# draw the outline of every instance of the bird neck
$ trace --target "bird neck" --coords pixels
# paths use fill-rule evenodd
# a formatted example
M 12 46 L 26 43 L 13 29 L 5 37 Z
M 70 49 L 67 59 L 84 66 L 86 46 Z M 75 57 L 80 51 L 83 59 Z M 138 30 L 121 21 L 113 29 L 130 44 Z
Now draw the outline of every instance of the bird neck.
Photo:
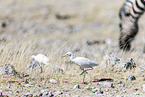
M 74 58 L 73 54 L 70 56 L 70 60 L 73 60 Z

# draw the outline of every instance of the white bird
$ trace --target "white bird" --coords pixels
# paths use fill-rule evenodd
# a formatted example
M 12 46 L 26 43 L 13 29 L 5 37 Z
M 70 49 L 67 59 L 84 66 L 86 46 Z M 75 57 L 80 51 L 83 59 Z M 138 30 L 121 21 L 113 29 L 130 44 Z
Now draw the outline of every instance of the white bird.
M 80 75 L 84 74 L 83 81 L 84 84 L 85 74 L 86 72 L 87 74 L 87 70 L 92 70 L 93 68 L 93 66 L 97 66 L 100 64 L 96 62 L 86 58 L 82 57 L 78 57 L 74 58 L 74 56 L 71 52 L 67 52 L 66 54 L 61 57 L 70 56 L 70 60 L 79 66 L 80 66 L 80 69 L 84 71 L 80 74 Z M 84 68 L 90 68 L 88 69 L 84 70 L 86 69 Z
M 32 55 L 31 58 L 40 63 L 47 65 L 49 65 L 49 60 L 45 55 L 41 54 L 36 54 L 38 55 Z

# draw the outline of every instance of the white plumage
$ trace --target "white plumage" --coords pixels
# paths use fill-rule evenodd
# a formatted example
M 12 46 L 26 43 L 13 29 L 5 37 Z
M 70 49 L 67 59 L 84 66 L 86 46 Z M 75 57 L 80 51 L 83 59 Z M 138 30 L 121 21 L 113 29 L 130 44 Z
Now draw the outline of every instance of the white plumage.
M 89 59 L 82 57 L 77 57 L 73 59 L 70 60 L 73 62 L 77 64 L 82 68 L 80 69 L 88 68 L 92 68 L 94 66 L 100 65 L 98 63 Z
M 45 55 L 41 54 L 36 54 L 38 55 L 32 55 L 31 58 L 40 63 L 44 64 L 49 65 L 49 60 Z
M 80 66 L 80 69 L 84 71 L 80 74 L 81 76 L 84 72 L 83 84 L 84 83 L 85 73 L 87 73 L 87 70 L 92 70 L 93 68 L 93 66 L 97 66 L 100 64 L 96 62 L 86 58 L 82 57 L 78 57 L 74 58 L 73 54 L 71 52 L 67 52 L 64 56 L 61 57 L 70 56 L 70 60 L 75 63 L 79 66 Z M 90 68 L 88 69 L 84 70 L 86 69 L 84 68 Z

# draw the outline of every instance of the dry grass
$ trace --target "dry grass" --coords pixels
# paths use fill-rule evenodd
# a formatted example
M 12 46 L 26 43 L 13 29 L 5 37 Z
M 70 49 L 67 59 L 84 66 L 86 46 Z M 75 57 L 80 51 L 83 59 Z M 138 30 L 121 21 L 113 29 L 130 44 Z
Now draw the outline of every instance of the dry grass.
M 112 0 L 108 2 L 107 0 L 104 1 L 100 0 L 94 0 L 90 2 L 87 0 L 70 0 L 70 3 L 65 0 L 60 1 L 56 0 L 45 0 L 41 3 L 35 0 L 30 0 L 29 2 L 24 0 L 22 1 L 14 0 L 10 2 L 2 0 L 0 2 L 3 6 L 0 8 L 5 8 L 10 5 L 12 6 L 12 11 L 9 10 L 3 11 L 3 13 L 0 17 L 1 20 L 6 16 L 16 24 L 20 22 L 20 25 L 23 25 L 24 22 L 35 21 L 35 24 L 39 24 L 44 25 L 48 23 L 48 22 L 53 23 L 63 23 L 69 25 L 93 23 L 91 22 L 96 21 L 100 24 L 97 28 L 93 29 L 89 26 L 84 27 L 82 30 L 74 33 L 66 33 L 62 32 L 60 33 L 56 33 L 42 32 L 25 35 L 23 37 L 23 33 L 20 33 L 13 28 L 14 26 L 9 26 L 5 29 L 1 28 L 1 33 L 5 33 L 8 31 L 17 36 L 7 42 L 1 42 L 0 47 L 0 64 L 13 64 L 17 72 L 23 73 L 27 73 L 25 68 L 30 61 L 31 61 L 30 57 L 31 55 L 41 53 L 46 55 L 50 59 L 50 63 L 49 67 L 43 66 L 44 72 L 40 74 L 38 73 L 34 73 L 30 74 L 31 77 L 35 76 L 38 78 L 32 84 L 37 84 L 48 85 L 54 89 L 54 90 L 59 89 L 65 89 L 69 88 L 72 89 L 74 85 L 80 83 L 82 80 L 82 76 L 79 75 L 81 71 L 78 66 L 70 62 L 69 58 L 59 58 L 68 51 L 72 52 L 77 56 L 81 56 L 86 57 L 92 60 L 94 60 L 100 63 L 102 62 L 104 56 L 112 51 L 116 55 L 124 60 L 128 58 L 133 58 L 138 66 L 143 65 L 145 61 L 144 60 L 144 54 L 142 54 L 143 49 L 144 39 L 143 31 L 145 31 L 142 26 L 145 23 L 141 24 L 141 30 L 133 44 L 135 48 L 134 50 L 129 52 L 125 52 L 119 51 L 118 46 L 119 29 L 118 26 L 119 21 L 118 17 L 118 13 L 119 9 L 123 2 L 123 1 Z M 96 67 L 86 75 L 86 81 L 89 82 L 97 78 L 109 77 L 113 79 L 115 84 L 121 79 L 124 83 L 131 83 L 126 85 L 126 90 L 130 93 L 134 92 L 134 90 L 128 90 L 130 86 L 138 87 L 143 85 L 143 79 L 144 71 L 141 75 L 137 73 L 133 70 L 125 72 L 111 72 L 113 71 L 107 72 L 103 71 L 104 67 L 103 69 L 100 65 Z M 85 41 L 92 40 L 104 40 L 109 38 L 114 42 L 110 45 L 102 44 L 97 44 L 92 46 L 88 46 Z M 55 18 L 55 13 L 61 13 L 68 14 L 74 17 L 67 20 L 59 20 Z M 41 12 L 44 6 L 45 9 L 47 5 L 49 9 L 50 7 L 50 12 L 47 17 L 41 17 Z M 123 78 L 131 74 L 137 76 L 137 80 L 130 82 Z M 2 83 L 0 86 L 7 85 L 7 81 L 5 84 L 5 80 L 13 80 L 10 78 L 2 78 L 0 81 Z M 46 81 L 51 78 L 55 79 L 59 82 L 56 84 L 51 84 Z M 92 83 L 92 86 L 99 87 L 105 90 L 104 86 L 99 86 L 95 83 Z M 120 94 L 124 89 L 115 88 Z M 30 28 L 26 30 L 26 34 L 27 32 L 32 28 Z M 110 92 L 113 93 L 113 90 L 109 89 Z M 15 79 L 20 82 L 23 80 Z M 63 72 L 58 70 L 59 69 L 63 70 Z M 85 88 L 85 85 L 81 86 Z

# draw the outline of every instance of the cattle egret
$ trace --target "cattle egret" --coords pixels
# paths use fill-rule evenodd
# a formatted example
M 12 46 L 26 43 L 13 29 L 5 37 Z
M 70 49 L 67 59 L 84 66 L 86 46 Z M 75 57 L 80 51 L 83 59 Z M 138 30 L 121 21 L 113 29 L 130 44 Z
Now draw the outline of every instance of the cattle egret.
M 67 52 L 64 56 L 61 57 L 70 56 L 70 60 L 79 66 L 80 66 L 80 69 L 84 71 L 80 74 L 80 75 L 84 74 L 83 81 L 84 84 L 85 74 L 86 72 L 87 74 L 87 70 L 92 70 L 93 68 L 93 66 L 97 66 L 100 64 L 96 62 L 86 58 L 82 57 L 78 57 L 74 58 L 74 56 L 71 52 Z M 84 68 L 90 68 L 88 69 L 84 70 L 86 69 Z
M 44 64 L 49 65 L 49 60 L 45 55 L 41 54 L 36 54 L 38 55 L 32 55 L 31 58 L 33 59 L 41 64 L 41 63 Z

